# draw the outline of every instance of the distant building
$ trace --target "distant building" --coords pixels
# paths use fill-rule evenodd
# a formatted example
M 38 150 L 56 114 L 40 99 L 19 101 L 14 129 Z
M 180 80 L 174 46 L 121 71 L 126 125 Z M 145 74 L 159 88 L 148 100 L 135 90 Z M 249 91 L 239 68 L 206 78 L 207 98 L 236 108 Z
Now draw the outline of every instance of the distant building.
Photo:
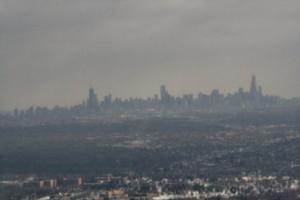
M 165 101 L 167 93 L 166 88 L 166 86 L 165 85 L 161 85 L 160 89 L 161 99 L 162 102 Z
M 82 178 L 78 178 L 77 183 L 78 185 L 82 185 Z
M 44 187 L 44 181 L 39 181 L 39 187 Z
M 50 187 L 52 187 L 56 186 L 57 182 L 56 179 L 51 179 L 50 182 Z
M 97 96 L 94 92 L 93 88 L 90 88 L 89 93 L 89 97 L 87 103 L 88 103 L 87 105 L 90 111 L 93 111 L 94 109 L 94 111 L 98 109 L 99 103 L 97 97 Z
M 255 75 L 252 76 L 250 91 L 251 99 L 254 100 L 256 99 L 257 94 L 256 79 Z
M 14 109 L 14 116 L 17 117 L 19 116 L 19 111 L 16 107 L 16 109 Z

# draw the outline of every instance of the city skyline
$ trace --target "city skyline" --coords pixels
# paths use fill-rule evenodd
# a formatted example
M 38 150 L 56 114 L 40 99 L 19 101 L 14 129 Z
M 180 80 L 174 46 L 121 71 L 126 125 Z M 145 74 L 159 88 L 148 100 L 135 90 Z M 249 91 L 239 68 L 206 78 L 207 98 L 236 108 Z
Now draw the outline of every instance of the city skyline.
M 83 99 L 82 103 L 78 103 L 70 106 L 63 106 L 57 105 L 50 109 L 46 106 L 31 106 L 26 109 L 14 108 L 14 117 L 36 117 L 73 116 L 78 116 L 94 114 L 102 114 L 114 112 L 115 113 L 122 113 L 128 111 L 164 111 L 171 110 L 175 111 L 192 110 L 227 110 L 236 109 L 240 110 L 249 109 L 264 109 L 270 107 L 300 106 L 300 98 L 296 98 L 286 99 L 276 95 L 264 95 L 262 91 L 262 86 L 256 84 L 256 76 L 252 74 L 249 90 L 239 87 L 235 93 L 224 94 L 217 89 L 212 90 L 210 94 L 205 94 L 200 91 L 197 95 L 190 93 L 185 93 L 180 96 L 174 96 L 168 92 L 166 85 L 160 85 L 159 95 L 154 93 L 152 97 L 144 98 L 135 98 L 131 97 L 127 99 L 123 99 L 117 96 L 114 97 L 110 94 L 98 98 L 93 87 L 90 88 L 88 94 L 87 99 Z
M 197 95 L 199 91 L 209 95 L 213 89 L 219 89 L 223 94 L 234 93 L 240 87 L 249 90 L 249 77 L 255 74 L 264 94 L 275 95 L 288 99 L 300 96 L 299 44 L 300 2 L 296 1 L 275 2 L 271 1 L 229 1 L 225 3 L 221 1 L 200 1 L 187 3 L 182 1 L 148 2 L 139 2 L 131 1 L 125 2 L 89 1 L 50 1 L 37 3 L 25 0 L 17 1 L 0 1 L 0 94 L 0 111 L 10 111 L 15 108 L 26 109 L 31 106 L 72 106 L 88 94 L 87 88 L 94 87 L 96 94 L 100 97 L 110 94 L 123 99 L 134 98 L 146 98 L 159 93 L 158 89 L 162 84 L 167 86 L 169 93 L 176 97 L 186 93 Z
M 160 85 L 159 90 L 155 93 L 144 98 L 137 95 L 133 97 L 123 98 L 117 95 L 117 94 L 113 96 L 113 91 L 108 93 L 104 95 L 98 96 L 94 89 L 94 87 L 90 87 L 87 95 L 81 98 L 86 106 L 90 109 L 96 109 L 96 107 L 106 102 L 112 103 L 116 101 L 120 101 L 139 100 L 145 100 L 149 99 L 158 100 L 162 104 L 166 104 L 171 98 L 175 99 L 180 98 L 185 99 L 192 98 L 192 101 L 198 101 L 200 97 L 199 95 L 203 95 L 209 97 L 216 95 L 225 98 L 229 96 L 241 94 L 248 95 L 248 100 L 253 101 L 259 96 L 261 97 L 266 96 L 274 97 L 287 100 L 294 99 L 298 99 L 299 102 L 299 97 L 285 98 L 275 94 L 264 94 L 263 90 L 261 85 L 256 83 L 256 75 L 252 75 L 250 80 L 249 78 L 248 88 L 237 87 L 233 93 L 225 93 L 216 88 L 207 93 L 200 91 L 197 93 L 193 93 L 185 92 L 180 95 L 175 95 L 171 92 L 168 91 L 166 85 Z M 26 108 L 21 108 L 17 106 L 13 109 L 8 111 L 11 112 L 15 109 L 25 110 L 33 108 L 34 109 L 38 107 L 43 108 L 41 107 L 53 109 L 55 107 L 66 107 L 71 108 L 72 106 L 81 105 L 79 98 L 76 103 L 72 105 L 68 105 L 66 106 L 57 104 L 57 105 L 51 107 L 46 105 L 41 105 L 42 103 L 38 105 L 31 105 Z

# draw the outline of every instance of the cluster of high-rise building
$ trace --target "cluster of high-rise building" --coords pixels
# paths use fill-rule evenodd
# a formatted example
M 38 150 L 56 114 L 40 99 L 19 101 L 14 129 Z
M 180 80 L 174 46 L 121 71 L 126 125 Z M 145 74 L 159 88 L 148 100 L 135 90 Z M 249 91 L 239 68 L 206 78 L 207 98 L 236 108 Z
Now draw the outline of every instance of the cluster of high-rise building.
M 21 110 L 15 109 L 14 115 L 18 117 L 30 117 L 34 116 L 38 117 L 53 116 L 83 115 L 112 112 L 140 111 L 141 110 L 151 111 L 156 110 L 156 111 L 177 110 L 205 110 L 210 109 L 215 110 L 238 109 L 254 109 L 268 107 L 288 106 L 299 105 L 300 103 L 299 98 L 285 99 L 281 98 L 278 96 L 263 95 L 261 86 L 256 87 L 256 78 L 253 74 L 249 92 L 243 90 L 243 88 L 239 88 L 237 92 L 233 94 L 229 94 L 225 95 L 220 93 L 217 89 L 213 90 L 210 95 L 201 93 L 201 91 L 196 98 L 193 94 L 185 94 L 181 97 L 174 97 L 168 92 L 165 85 L 160 85 L 160 98 L 157 94 L 152 98 L 143 99 L 141 98 L 132 98 L 123 100 L 119 98 L 112 99 L 111 94 L 105 96 L 103 100 L 99 101 L 97 96 L 94 92 L 93 88 L 89 88 L 89 95 L 87 100 L 85 100 L 80 104 L 69 107 L 59 107 L 57 106 L 50 110 L 46 107 L 36 107 L 34 110 L 33 106 L 26 110 Z

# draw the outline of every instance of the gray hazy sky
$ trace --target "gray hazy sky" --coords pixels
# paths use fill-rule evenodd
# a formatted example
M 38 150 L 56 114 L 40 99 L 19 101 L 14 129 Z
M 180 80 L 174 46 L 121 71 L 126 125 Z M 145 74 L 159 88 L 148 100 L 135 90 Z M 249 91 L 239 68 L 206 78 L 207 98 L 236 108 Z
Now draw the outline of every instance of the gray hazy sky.
M 93 87 L 100 100 L 106 95 L 110 94 L 114 97 L 128 98 L 132 97 L 147 98 L 159 93 L 159 86 L 164 83 L 171 95 L 180 96 L 185 93 L 192 93 L 196 96 L 200 92 L 208 94 L 214 89 L 219 89 L 222 94 L 235 93 L 241 86 L 248 92 L 252 73 L 256 75 L 257 85 L 261 85 L 264 94 L 277 95 L 285 98 L 300 97 L 300 1 L 268 1 L 254 0 L 250 1 L 228 0 L 186 1 L 168 0 L 141 1 L 49 0 L 40 1 L 26 0 L 0 1 L 0 110 L 5 111 L 17 108 L 24 109 L 30 106 L 68 106 L 80 103 L 88 97 L 88 88 Z

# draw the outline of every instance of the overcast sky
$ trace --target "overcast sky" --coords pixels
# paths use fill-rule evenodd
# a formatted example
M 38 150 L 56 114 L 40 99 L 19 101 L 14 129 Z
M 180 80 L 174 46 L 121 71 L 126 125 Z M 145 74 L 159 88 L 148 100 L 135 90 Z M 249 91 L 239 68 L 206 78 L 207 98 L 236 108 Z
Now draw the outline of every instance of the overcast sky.
M 160 85 L 165 84 L 170 94 L 176 96 L 192 93 L 195 97 L 199 92 L 210 94 L 213 89 L 218 89 L 224 94 L 236 92 L 241 86 L 249 92 L 251 76 L 256 74 L 257 84 L 262 86 L 263 94 L 276 95 L 286 98 L 300 97 L 300 1 L 254 1 L 226 1 L 222 0 L 206 1 L 179 1 L 175 0 L 163 1 L 103 1 L 87 0 L 83 1 L 67 0 L 46 0 L 42 1 L 22 0 L 0 1 L 0 111 L 7 111 L 15 108 L 26 109 L 30 106 L 46 106 L 52 109 L 55 105 L 70 106 L 81 102 L 88 97 L 88 88 L 93 87 L 100 101 L 107 94 L 124 99 L 131 97 L 146 98 L 158 94 Z

